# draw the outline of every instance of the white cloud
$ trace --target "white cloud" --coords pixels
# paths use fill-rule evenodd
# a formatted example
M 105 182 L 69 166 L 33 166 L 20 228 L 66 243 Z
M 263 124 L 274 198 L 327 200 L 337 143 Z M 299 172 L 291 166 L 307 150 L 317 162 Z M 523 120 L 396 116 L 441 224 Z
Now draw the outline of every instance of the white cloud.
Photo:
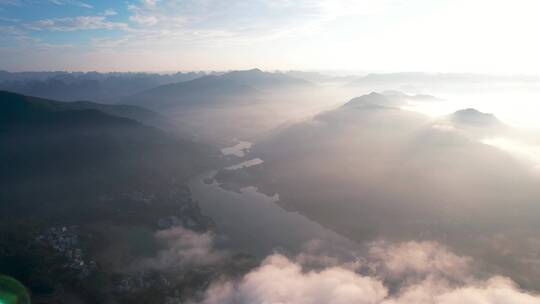
M 190 0 L 186 1 L 170 0 L 142 0 L 137 4 L 130 4 L 127 9 L 133 13 L 129 19 L 136 25 L 140 25 L 146 37 L 150 35 L 158 36 L 164 33 L 176 33 L 166 38 L 168 41 L 185 38 L 177 33 L 182 33 L 193 37 L 195 33 L 206 33 L 217 32 L 228 33 L 225 35 L 210 37 L 205 36 L 205 39 L 225 39 L 231 41 L 251 43 L 255 41 L 280 38 L 285 36 L 304 35 L 317 31 L 321 24 L 345 15 L 365 14 L 372 13 L 375 8 L 384 7 L 388 1 L 380 1 L 375 5 L 370 1 L 329 0 L 273 1 L 261 0 L 248 2 L 235 0 L 225 2 L 217 0 L 199 1 Z
M 0 5 L 5 5 L 18 6 L 22 5 L 22 1 L 20 0 L 0 0 Z
M 158 24 L 158 17 L 154 16 L 148 16 L 136 14 L 137 15 L 130 16 L 129 19 L 134 22 L 140 25 L 148 26 L 155 25 L 157 22 Z
M 165 248 L 158 252 L 156 256 L 151 258 L 146 258 L 135 263 L 135 268 L 154 269 L 154 270 L 178 272 L 183 270 L 188 267 L 203 266 L 213 265 L 221 261 L 227 255 L 223 252 L 215 250 L 213 245 L 214 239 L 212 233 L 199 233 L 180 227 L 174 227 L 169 229 L 156 232 L 155 238 Z
M 338 267 L 331 267 L 319 272 L 314 271 L 304 272 L 300 265 L 279 254 L 274 254 L 266 259 L 259 268 L 248 274 L 235 287 L 230 283 L 219 283 L 210 287 L 205 298 L 201 303 L 207 304 L 230 303 L 241 303 L 260 304 L 264 303 L 317 304 L 329 303 L 344 304 L 354 303 L 363 304 L 378 303 L 387 296 L 387 290 L 382 283 L 373 278 L 361 276 L 350 270 Z
M 94 69 L 97 61 L 109 63 L 97 68 L 126 70 L 133 69 L 157 70 L 174 68 L 185 69 L 240 69 L 256 65 L 265 69 L 330 69 L 390 71 L 418 70 L 444 72 L 521 73 L 537 73 L 540 63 L 537 59 L 540 45 L 533 37 L 539 22 L 535 15 L 540 3 L 534 0 L 519 0 L 515 2 L 479 0 L 474 2 L 463 0 L 449 1 L 355 0 L 255 0 L 251 1 L 231 0 L 133 0 L 127 2 L 129 14 L 123 37 L 117 37 L 118 43 L 97 44 L 83 51 L 97 59 L 95 63 L 80 59 L 82 52 L 67 55 L 75 57 L 73 69 Z M 28 51 L 22 50 L 14 59 L 20 65 L 25 65 Z M 66 58 L 66 54 L 50 53 L 48 62 Z M 0 0 L 0 4 L 20 4 L 22 0 Z M 51 0 L 62 4 L 91 3 L 63 0 Z M 151 55 L 151 60 L 143 61 L 132 59 Z M 6 59 L 7 64 L 16 65 L 12 60 Z M 107 48 L 113 44 L 117 45 L 116 49 Z M 482 16 L 482 22 L 478 22 L 478 16 Z
M 380 242 L 372 244 L 369 253 L 369 262 L 378 265 L 372 273 L 361 274 L 349 268 L 338 265 L 329 266 L 321 270 L 308 270 L 303 267 L 301 261 L 291 259 L 279 254 L 274 254 L 265 259 L 259 267 L 253 270 L 237 281 L 216 281 L 209 287 L 199 304 L 320 304 L 327 303 L 416 304 L 540 304 L 540 295 L 534 295 L 519 289 L 510 279 L 496 276 L 486 280 L 472 279 L 471 260 L 466 257 L 460 257 L 450 252 L 441 244 L 430 242 L 411 242 L 399 244 L 391 244 Z M 401 280 L 395 291 L 388 287 L 388 279 L 393 280 L 397 278 Z M 410 275 L 415 275 L 419 280 L 409 282 Z
M 0 33 L 7 35 L 14 35 L 14 36 L 22 34 L 22 32 L 17 28 L 13 26 L 0 26 Z
M 76 0 L 49 0 L 49 2 L 50 2 L 57 5 L 72 5 L 85 8 L 93 8 L 93 6 L 85 2 Z
M 511 280 L 501 277 L 494 277 L 485 281 L 476 282 L 465 286 L 451 287 L 445 286 L 444 282 L 440 282 L 426 281 L 408 288 L 396 296 L 385 300 L 380 304 L 406 304 L 410 303 L 421 304 L 536 304 L 540 303 L 540 296 L 529 294 L 517 288 Z
M 113 16 L 118 14 L 115 10 L 111 9 L 106 9 L 103 13 L 104 16 Z
M 93 6 L 83 1 L 75 0 L 47 0 L 43 2 L 46 2 L 57 5 L 71 5 L 80 7 L 85 8 L 93 8 Z M 4 5 L 19 6 L 31 4 L 36 4 L 36 1 L 22 0 L 0 0 L 0 5 Z
M 64 32 L 83 30 L 106 29 L 122 29 L 127 30 L 128 28 L 127 24 L 118 22 L 113 22 L 109 21 L 103 16 L 79 16 L 77 17 L 72 17 L 48 19 L 41 20 L 25 25 L 29 28 L 33 30 L 66 31 Z
M 378 272 L 382 272 L 383 278 L 401 279 L 412 276 L 424 278 L 429 275 L 455 279 L 463 279 L 467 277 L 467 272 L 470 268 L 471 262 L 471 258 L 457 256 L 439 243 L 433 242 L 410 242 L 396 244 L 392 244 L 385 242 L 376 242 L 370 245 L 369 254 Z
M 12 23 L 17 22 L 19 22 L 19 19 L 15 18 L 3 17 L 0 16 L 0 21 L 8 22 Z
M 145 5 L 151 7 L 155 6 L 159 1 L 160 0 L 142 0 L 141 2 Z

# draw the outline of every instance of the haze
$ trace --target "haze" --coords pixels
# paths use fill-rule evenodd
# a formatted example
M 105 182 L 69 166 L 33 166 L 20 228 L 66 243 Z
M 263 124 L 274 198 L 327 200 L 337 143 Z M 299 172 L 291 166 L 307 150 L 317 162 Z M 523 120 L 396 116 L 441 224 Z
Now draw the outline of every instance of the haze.
M 539 2 L 534 0 L 499 1 L 385 0 L 255 0 L 251 1 L 183 0 L 90 1 L 86 0 L 0 0 L 0 304 L 22 303 L 59 304 L 129 304 L 540 304 L 540 81 Z

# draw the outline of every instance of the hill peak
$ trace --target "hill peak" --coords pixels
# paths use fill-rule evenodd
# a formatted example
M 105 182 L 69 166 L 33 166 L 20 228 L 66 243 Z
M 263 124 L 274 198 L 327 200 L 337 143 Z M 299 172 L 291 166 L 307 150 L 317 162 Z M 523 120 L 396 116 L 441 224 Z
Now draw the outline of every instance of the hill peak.
M 386 96 L 376 92 L 371 92 L 371 93 L 354 98 L 345 104 L 345 106 L 354 106 L 365 105 L 386 106 L 390 106 L 394 105 L 393 101 L 389 98 Z
M 456 122 L 464 124 L 480 126 L 497 126 L 502 124 L 493 114 L 489 113 L 485 113 L 478 110 L 474 108 L 467 108 L 465 109 L 459 110 L 455 112 L 451 115 L 451 119 Z

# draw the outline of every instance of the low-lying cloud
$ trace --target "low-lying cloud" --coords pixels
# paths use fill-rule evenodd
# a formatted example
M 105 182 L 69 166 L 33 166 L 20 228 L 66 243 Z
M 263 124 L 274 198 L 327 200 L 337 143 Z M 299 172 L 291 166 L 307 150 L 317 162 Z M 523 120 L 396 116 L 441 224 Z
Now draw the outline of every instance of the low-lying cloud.
M 309 270 L 303 264 L 306 257 L 302 255 L 292 258 L 276 253 L 266 258 L 259 267 L 251 271 L 239 280 L 221 280 L 212 284 L 201 299 L 195 303 L 202 304 L 232 303 L 239 304 L 286 303 L 295 304 L 350 303 L 371 304 L 470 304 L 533 304 L 540 303 L 540 295 L 533 295 L 522 290 L 509 278 L 495 276 L 484 279 L 475 278 L 472 259 L 454 254 L 441 244 L 433 242 L 409 242 L 397 244 L 391 244 L 384 242 L 371 243 L 364 265 L 356 270 L 345 263 L 315 270 Z M 388 281 L 400 280 L 396 289 L 390 288 Z
M 211 286 L 207 293 L 206 297 L 201 303 L 207 304 L 222 303 L 347 303 L 378 303 L 387 296 L 387 290 L 381 282 L 374 278 L 359 275 L 351 270 L 340 267 L 332 267 L 319 271 L 304 272 L 301 265 L 280 254 L 274 254 L 265 259 L 261 266 L 248 274 L 238 283 L 225 282 Z
M 376 242 L 371 245 L 369 249 L 369 255 L 377 271 L 382 273 L 382 277 L 389 279 L 401 279 L 405 277 L 417 277 L 424 279 L 429 276 L 434 276 L 457 280 L 467 279 L 468 271 L 471 267 L 472 261 L 469 257 L 462 257 L 455 254 L 446 249 L 443 245 L 435 242 L 411 242 L 399 243 L 398 245 L 385 242 Z
M 226 255 L 227 253 L 214 249 L 214 237 L 210 232 L 200 233 L 187 229 L 178 226 L 156 232 L 155 238 L 164 248 L 159 251 L 155 257 L 146 258 L 138 262 L 136 267 L 146 269 L 169 272 L 176 272 L 195 267 L 207 266 L 219 263 Z

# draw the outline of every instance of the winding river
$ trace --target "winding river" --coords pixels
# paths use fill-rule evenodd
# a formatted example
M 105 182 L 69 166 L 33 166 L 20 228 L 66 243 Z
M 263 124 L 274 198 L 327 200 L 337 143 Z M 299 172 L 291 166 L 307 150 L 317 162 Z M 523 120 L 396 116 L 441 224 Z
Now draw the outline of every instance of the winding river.
M 295 253 L 300 252 L 310 241 L 319 240 L 336 247 L 351 246 L 352 242 L 345 238 L 296 212 L 288 212 L 277 205 L 278 196 L 270 197 L 257 191 L 256 187 L 248 187 L 241 189 L 240 193 L 223 189 L 219 184 L 212 179 L 215 171 L 198 177 L 191 182 L 190 186 L 193 197 L 199 204 L 203 213 L 213 218 L 216 224 L 219 235 L 218 240 L 221 245 L 258 256 L 263 257 L 277 250 Z

